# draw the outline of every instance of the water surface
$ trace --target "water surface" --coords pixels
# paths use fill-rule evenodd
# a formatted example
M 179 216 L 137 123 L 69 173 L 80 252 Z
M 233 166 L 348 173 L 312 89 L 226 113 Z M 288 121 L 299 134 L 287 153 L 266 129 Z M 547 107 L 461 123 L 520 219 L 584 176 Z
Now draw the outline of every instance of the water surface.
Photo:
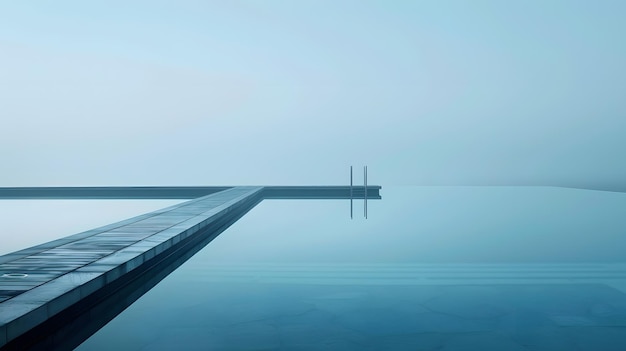
M 382 201 L 369 201 L 369 220 L 360 219 L 360 203 L 355 206 L 355 219 L 350 221 L 348 201 L 314 200 L 282 200 L 264 201 L 85 342 L 77 349 L 86 350 L 396 350 L 624 350 L 626 346 L 626 238 L 623 234 L 626 227 L 626 194 L 550 187 L 384 187 Z

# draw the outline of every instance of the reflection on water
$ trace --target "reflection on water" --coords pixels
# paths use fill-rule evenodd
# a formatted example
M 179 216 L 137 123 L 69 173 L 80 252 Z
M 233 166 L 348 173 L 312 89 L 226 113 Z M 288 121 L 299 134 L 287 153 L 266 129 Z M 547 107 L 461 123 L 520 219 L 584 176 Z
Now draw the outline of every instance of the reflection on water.
M 116 222 L 176 204 L 182 202 L 178 200 L 4 200 L 0 200 L 0 222 L 2 226 L 0 233 L 0 255 L 6 254 L 74 234 Z

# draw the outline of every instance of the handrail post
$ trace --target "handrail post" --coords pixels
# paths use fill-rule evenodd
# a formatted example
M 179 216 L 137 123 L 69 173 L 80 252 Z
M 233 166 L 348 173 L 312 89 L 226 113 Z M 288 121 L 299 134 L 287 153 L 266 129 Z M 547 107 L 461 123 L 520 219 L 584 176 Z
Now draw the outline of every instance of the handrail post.
M 367 218 L 367 166 L 364 166 L 364 216 L 366 220 Z

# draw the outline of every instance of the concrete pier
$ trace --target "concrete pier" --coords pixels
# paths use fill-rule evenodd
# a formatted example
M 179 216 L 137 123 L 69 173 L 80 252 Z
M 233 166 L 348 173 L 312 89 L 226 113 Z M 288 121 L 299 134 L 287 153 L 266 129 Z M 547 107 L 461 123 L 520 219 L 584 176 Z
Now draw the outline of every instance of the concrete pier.
M 115 198 L 159 198 L 156 193 L 173 199 L 198 194 L 209 194 L 193 200 L 116 223 L 5 255 L 0 257 L 0 349 L 7 350 L 72 348 L 83 340 L 67 344 L 66 337 L 50 337 L 50 331 L 59 329 L 59 324 L 72 324 L 75 332 L 81 326 L 71 322 L 84 312 L 141 279 L 142 275 L 160 276 L 148 287 L 142 286 L 143 291 L 137 298 L 165 276 L 159 265 L 178 266 L 247 212 L 264 199 L 349 199 L 350 186 L 320 187 L 281 187 L 239 186 L 232 187 L 168 187 L 164 190 L 152 187 L 132 188 L 117 187 L 108 192 L 106 188 L 0 188 L 0 198 Z M 379 186 L 367 187 L 367 198 L 380 199 Z M 353 187 L 355 198 L 365 195 L 365 187 Z
M 226 190 L 235 186 L 138 186 L 136 187 L 0 187 L 0 199 L 193 199 Z M 350 186 L 263 186 L 264 199 L 350 199 Z M 379 191 L 381 186 L 367 186 L 367 193 L 368 199 L 380 199 Z M 364 186 L 353 186 L 354 199 L 364 198 L 365 192 Z

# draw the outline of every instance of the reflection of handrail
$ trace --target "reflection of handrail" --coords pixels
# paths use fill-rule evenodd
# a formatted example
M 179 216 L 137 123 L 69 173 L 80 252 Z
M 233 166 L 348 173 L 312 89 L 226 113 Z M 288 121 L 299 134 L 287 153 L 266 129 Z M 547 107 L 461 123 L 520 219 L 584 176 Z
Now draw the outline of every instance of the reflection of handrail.
M 353 218 L 353 166 L 350 166 L 350 214 L 352 220 Z

